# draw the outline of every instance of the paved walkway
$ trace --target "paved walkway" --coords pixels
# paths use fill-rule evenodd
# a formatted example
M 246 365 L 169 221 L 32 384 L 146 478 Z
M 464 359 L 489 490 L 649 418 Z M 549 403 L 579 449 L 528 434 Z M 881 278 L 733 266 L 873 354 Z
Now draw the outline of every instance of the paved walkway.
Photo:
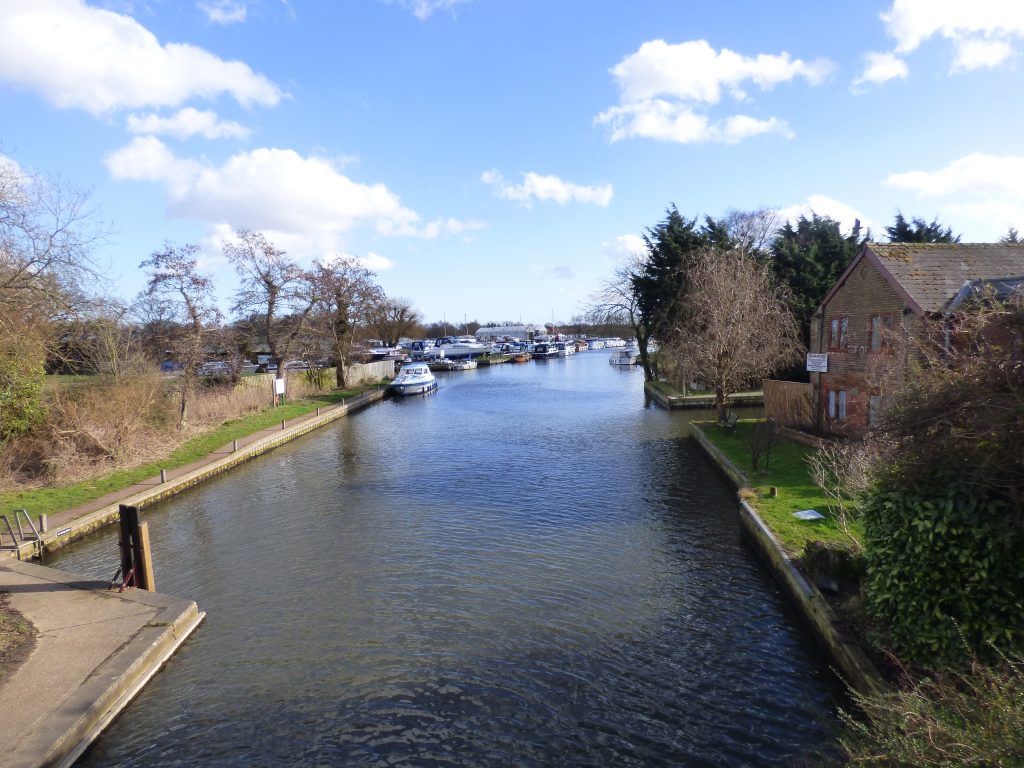
M 8 600 L 37 630 L 36 646 L 26 661 L 7 679 L 0 683 L 0 768 L 71 764 L 186 639 L 204 618 L 194 602 L 135 589 L 121 594 L 101 583 L 54 569 L 12 560 L 0 560 L 0 591 L 10 594 Z

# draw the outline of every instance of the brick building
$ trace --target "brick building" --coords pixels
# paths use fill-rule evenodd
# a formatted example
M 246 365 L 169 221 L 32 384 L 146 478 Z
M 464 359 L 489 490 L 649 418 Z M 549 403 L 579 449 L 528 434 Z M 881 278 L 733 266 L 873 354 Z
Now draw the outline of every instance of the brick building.
M 866 244 L 827 294 L 811 319 L 810 352 L 827 355 L 827 371 L 811 374 L 812 406 L 819 431 L 852 435 L 866 430 L 873 422 L 902 373 L 902 362 L 888 343 L 893 333 L 911 331 L 923 316 L 942 316 L 954 310 L 957 303 L 979 283 L 1024 276 L 1024 246 L 995 244 Z

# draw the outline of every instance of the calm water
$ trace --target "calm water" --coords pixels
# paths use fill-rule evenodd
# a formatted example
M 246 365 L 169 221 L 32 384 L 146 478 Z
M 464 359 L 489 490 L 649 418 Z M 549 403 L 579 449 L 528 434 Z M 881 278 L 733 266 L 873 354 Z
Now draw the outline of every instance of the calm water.
M 144 513 L 149 521 L 159 590 L 196 599 L 208 620 L 85 756 L 84 765 L 488 765 L 787 765 L 829 744 L 838 688 L 754 557 L 740 541 L 735 496 L 684 438 L 688 416 L 645 405 L 640 374 L 607 365 L 607 352 L 594 351 L 568 359 L 444 374 L 439 391 L 427 397 L 385 401 Z M 118 565 L 113 529 L 50 559 L 54 567 L 109 578 Z

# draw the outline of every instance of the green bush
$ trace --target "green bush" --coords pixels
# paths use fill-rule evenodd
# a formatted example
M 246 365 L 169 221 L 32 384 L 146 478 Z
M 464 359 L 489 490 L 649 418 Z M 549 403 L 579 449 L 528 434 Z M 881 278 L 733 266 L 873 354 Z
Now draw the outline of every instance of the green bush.
M 865 603 L 868 614 L 882 625 L 893 650 L 907 660 L 930 665 L 964 661 L 965 652 L 983 654 L 993 646 L 1018 651 L 1024 647 L 1024 548 L 1018 528 L 1006 524 L 1006 501 L 967 482 L 962 476 L 941 470 L 930 479 L 908 485 L 895 474 L 882 478 L 866 495 L 863 505 L 866 552 Z
M 4 349 L 0 349 L 0 442 L 28 431 L 40 422 L 44 414 L 43 393 L 45 379 L 44 360 L 42 354 L 31 354 L 37 351 L 31 348 L 31 344 L 20 344 L 15 341 L 8 347 L 4 339 Z

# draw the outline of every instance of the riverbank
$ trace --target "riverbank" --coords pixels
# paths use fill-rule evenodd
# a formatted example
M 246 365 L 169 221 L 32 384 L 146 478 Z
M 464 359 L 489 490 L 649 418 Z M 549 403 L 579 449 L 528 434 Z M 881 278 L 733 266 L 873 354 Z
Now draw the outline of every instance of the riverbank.
M 186 465 L 162 472 L 78 506 L 47 516 L 47 530 L 36 537 L 29 532 L 18 541 L 12 543 L 9 536 L 0 538 L 6 550 L 19 559 L 28 559 L 59 548 L 92 531 L 117 519 L 119 504 L 128 504 L 141 508 L 178 493 L 228 469 L 381 399 L 386 393 L 386 388 L 377 388 L 329 407 L 319 408 L 272 427 L 253 432 L 218 448 L 209 454 Z M 29 515 L 35 517 L 35 510 L 27 509 Z
M 807 579 L 796 564 L 792 533 L 788 536 L 789 546 L 784 545 L 773 529 L 746 498 L 755 496 L 747 475 L 729 459 L 697 424 L 690 424 L 691 434 L 697 444 L 724 476 L 736 487 L 741 507 L 740 517 L 744 534 L 799 612 L 805 623 L 834 663 L 841 678 L 860 694 L 871 695 L 888 689 L 884 679 L 859 644 L 859 640 L 850 633 L 846 624 L 835 612 L 819 589 Z M 796 512 L 806 508 L 800 504 L 790 505 L 795 507 L 788 512 Z M 807 541 L 812 537 L 804 533 Z
M 108 589 L 108 585 L 58 570 L 13 560 L 0 561 L 0 590 L 7 594 L 7 603 L 34 627 L 36 648 L 18 668 L 0 680 L 0 718 L 4 731 L 0 768 L 71 765 L 87 747 L 166 662 L 204 619 L 195 602 L 135 589 L 120 594 Z
M 666 409 L 710 409 L 715 407 L 715 394 L 699 394 L 681 395 L 663 382 L 654 382 L 645 382 L 645 392 Z M 764 402 L 763 391 L 751 391 L 731 394 L 725 398 L 727 407 L 752 407 L 763 406 Z

